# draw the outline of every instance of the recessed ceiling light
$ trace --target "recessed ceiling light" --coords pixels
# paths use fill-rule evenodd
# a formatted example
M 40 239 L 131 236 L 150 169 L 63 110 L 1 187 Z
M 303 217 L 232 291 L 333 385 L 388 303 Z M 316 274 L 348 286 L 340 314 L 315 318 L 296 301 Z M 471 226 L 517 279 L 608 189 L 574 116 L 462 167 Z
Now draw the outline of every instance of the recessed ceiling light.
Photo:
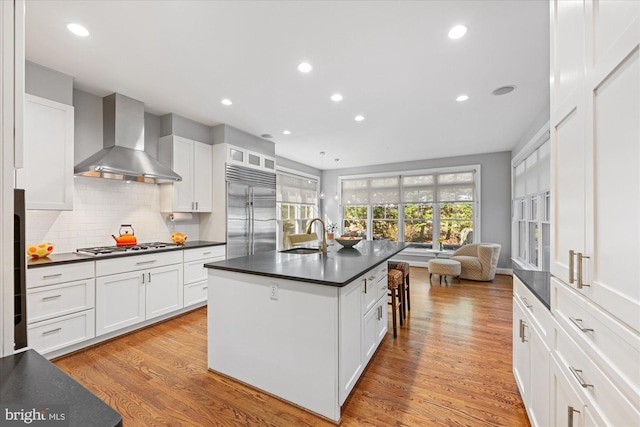
M 298 65 L 298 69 L 300 72 L 307 73 L 311 71 L 312 70 L 312 66 L 308 63 L 304 62 Z
M 462 37 L 466 34 L 467 30 L 467 27 L 463 25 L 458 25 L 451 28 L 451 29 L 448 34 L 449 38 L 454 39 L 458 39 Z
M 291 133 L 292 132 L 288 130 L 284 130 L 282 133 L 285 135 L 290 135 Z
M 343 96 L 341 94 L 337 93 L 335 94 L 333 94 L 330 99 L 335 102 L 339 102 L 343 100 Z
M 491 93 L 496 96 L 508 94 L 516 89 L 516 85 L 507 85 L 509 86 L 504 86 L 496 89 Z
M 360 122 L 364 120 L 365 119 L 364 116 L 360 115 L 358 115 L 354 117 L 354 120 Z
M 227 98 L 223 99 L 222 98 L 221 103 L 224 105 L 228 106 L 232 105 L 232 101 L 229 99 L 225 99 Z
M 464 94 L 459 96 L 456 99 L 456 101 L 461 102 L 465 101 L 469 99 L 469 96 Z
M 75 23 L 69 23 L 66 28 L 74 34 L 81 37 L 85 37 L 89 36 L 89 32 L 86 28 L 79 24 Z

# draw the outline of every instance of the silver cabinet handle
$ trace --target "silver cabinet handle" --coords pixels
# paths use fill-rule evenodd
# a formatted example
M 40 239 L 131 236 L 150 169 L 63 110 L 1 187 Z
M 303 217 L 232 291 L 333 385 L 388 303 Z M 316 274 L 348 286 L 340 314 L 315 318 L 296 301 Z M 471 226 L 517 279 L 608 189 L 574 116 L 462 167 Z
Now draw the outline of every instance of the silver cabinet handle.
M 204 286 L 203 285 L 202 290 L 207 290 L 208 288 L 208 286 Z
M 577 289 L 581 289 L 586 286 L 589 287 L 590 285 L 584 283 L 583 280 L 583 259 L 588 259 L 591 257 L 585 256 L 581 253 L 577 253 Z
M 204 252 L 202 255 L 204 256 L 209 255 L 213 252 L 209 251 L 208 252 Z
M 52 278 L 61 277 L 62 275 L 62 273 L 58 273 L 60 274 L 46 275 L 45 276 L 44 274 L 43 279 L 48 279 Z
M 580 323 L 584 320 L 580 319 L 577 319 L 572 317 L 569 317 L 569 320 L 582 332 L 594 332 L 594 330 L 590 328 L 584 328 L 582 324 Z
M 591 387 L 595 387 L 591 384 L 585 383 L 584 381 L 579 374 L 581 374 L 582 370 L 575 369 L 574 367 L 570 366 L 568 367 L 580 385 L 584 388 Z
M 364 292 L 366 295 L 367 291 L 367 280 L 365 277 L 364 282 Z
M 520 298 L 523 302 L 525 306 L 525 307 L 529 309 L 533 307 L 534 306 L 530 305 L 526 299 L 527 298 L 521 297 Z
M 573 427 L 573 422 L 574 412 L 579 413 L 581 412 L 575 409 L 571 406 L 568 406 L 568 418 L 567 416 L 568 422 L 568 427 Z
M 197 201 L 195 202 L 196 210 L 198 210 L 198 202 Z
M 42 335 L 46 335 L 54 333 L 61 331 L 62 328 L 60 327 L 57 328 L 52 330 L 42 332 Z
M 145 273 L 142 273 L 142 284 L 145 284 Z
M 574 252 L 573 250 L 569 250 L 569 283 L 571 284 L 575 281 L 574 278 Z
M 57 295 L 50 296 L 44 297 L 42 299 L 43 301 L 55 299 L 59 298 L 63 295 L 59 294 Z
M 156 260 L 151 260 L 147 261 L 137 262 L 136 265 L 141 265 L 152 264 L 158 261 Z
M 520 338 L 522 343 L 527 342 L 525 335 L 526 322 L 521 319 L 520 320 Z
M 149 271 L 148 276 L 148 283 L 151 283 L 151 274 Z

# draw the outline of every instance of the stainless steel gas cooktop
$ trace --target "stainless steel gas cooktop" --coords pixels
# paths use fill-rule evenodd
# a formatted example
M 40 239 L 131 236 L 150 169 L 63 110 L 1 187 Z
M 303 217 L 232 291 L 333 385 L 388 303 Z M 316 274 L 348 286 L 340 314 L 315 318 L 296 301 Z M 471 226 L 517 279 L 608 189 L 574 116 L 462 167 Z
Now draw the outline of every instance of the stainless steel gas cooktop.
M 103 255 L 131 254 L 136 253 L 152 251 L 160 249 L 178 249 L 181 247 L 173 243 L 157 242 L 152 242 L 148 243 L 142 243 L 134 245 L 120 246 L 104 246 L 98 247 L 80 248 L 75 251 L 78 253 L 86 254 L 98 256 Z

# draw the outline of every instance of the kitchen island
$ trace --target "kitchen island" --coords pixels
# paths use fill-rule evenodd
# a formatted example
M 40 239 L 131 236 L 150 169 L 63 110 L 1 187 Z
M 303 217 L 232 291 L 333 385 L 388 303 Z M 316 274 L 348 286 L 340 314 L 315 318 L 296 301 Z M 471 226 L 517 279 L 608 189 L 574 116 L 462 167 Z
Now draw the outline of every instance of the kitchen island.
M 207 264 L 209 301 L 208 314 L 208 367 L 212 370 L 246 383 L 335 421 L 340 421 L 340 409 L 387 331 L 387 260 L 405 248 L 407 244 L 385 241 L 362 241 L 352 249 L 342 248 L 337 244 L 330 246 L 326 255 L 316 253 L 302 254 L 274 251 Z

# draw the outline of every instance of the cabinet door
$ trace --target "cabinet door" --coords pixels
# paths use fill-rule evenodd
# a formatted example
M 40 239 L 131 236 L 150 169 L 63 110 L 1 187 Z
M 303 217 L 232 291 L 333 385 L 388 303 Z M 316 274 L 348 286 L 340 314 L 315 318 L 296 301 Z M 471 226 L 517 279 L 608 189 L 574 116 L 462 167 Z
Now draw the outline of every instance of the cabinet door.
M 513 372 L 521 394 L 525 406 L 529 407 L 530 381 L 530 337 L 528 320 L 518 301 L 514 297 L 513 306 Z
M 194 142 L 194 169 L 193 174 L 195 210 L 198 212 L 211 212 L 212 208 L 212 145 Z
M 379 304 L 377 304 L 369 310 L 364 316 L 363 329 L 363 345 L 364 349 L 363 351 L 365 359 L 364 360 L 364 366 L 368 363 L 377 348 L 378 341 L 377 340 L 378 326 L 381 316 Z
M 340 293 L 339 308 L 340 312 L 339 345 L 339 399 L 341 406 L 356 383 L 363 369 L 363 341 L 361 329 L 363 312 L 361 310 L 361 288 L 363 279 L 359 279 L 340 289 Z
M 557 426 L 582 427 L 584 418 L 584 406 L 577 392 L 573 389 L 556 361 L 553 357 L 550 369 L 551 375 L 550 379 L 551 383 L 551 421 L 548 425 Z
M 179 309 L 183 308 L 183 275 L 182 264 L 174 264 L 149 270 L 145 272 L 146 297 L 145 312 L 147 320 Z
M 174 211 L 183 212 L 190 212 L 194 210 L 193 198 L 194 190 L 193 172 L 194 168 L 193 161 L 194 161 L 193 150 L 194 142 L 190 140 L 176 136 L 173 136 L 173 158 L 172 167 L 175 172 L 182 177 L 182 181 L 173 183 L 174 199 Z
M 528 410 L 531 423 L 533 427 L 543 427 L 551 425 L 549 417 L 549 394 L 543 391 L 549 390 L 549 364 L 550 352 L 543 338 L 539 333 L 536 327 L 534 326 L 529 329 L 529 337 L 530 341 L 529 346 L 529 359 L 530 363 L 529 370 L 529 379 L 530 385 L 529 389 Z
M 18 185 L 26 189 L 26 209 L 55 210 L 73 210 L 74 124 L 74 110 L 72 106 L 26 94 L 25 99 L 24 142 L 24 168 L 18 171 Z
M 145 296 L 144 271 L 133 272 L 96 278 L 96 336 L 111 332 L 141 322 L 145 320 Z

